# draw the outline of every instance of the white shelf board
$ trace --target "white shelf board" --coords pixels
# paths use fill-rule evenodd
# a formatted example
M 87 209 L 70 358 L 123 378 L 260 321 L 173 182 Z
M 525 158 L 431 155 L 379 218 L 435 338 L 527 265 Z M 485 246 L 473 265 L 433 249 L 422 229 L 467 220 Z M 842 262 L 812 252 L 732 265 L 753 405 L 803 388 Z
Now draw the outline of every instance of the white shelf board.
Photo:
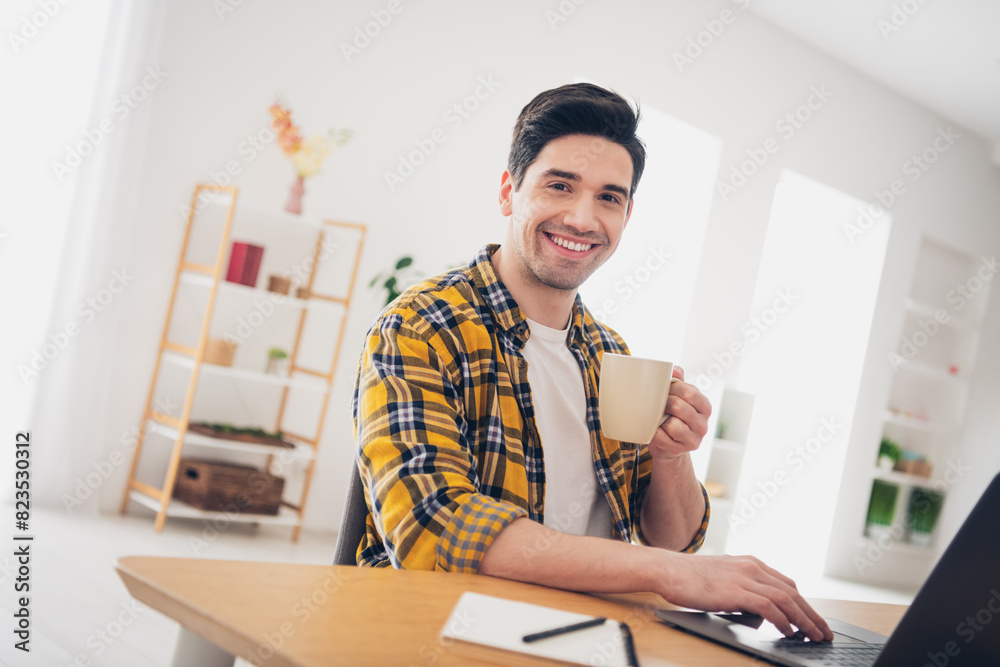
M 933 488 L 935 484 L 935 479 L 922 477 L 898 471 L 893 471 L 887 472 L 875 467 L 873 474 L 873 478 L 906 486 L 916 486 L 920 487 Z
M 238 523 L 254 523 L 261 524 L 294 526 L 298 525 L 298 515 L 292 510 L 284 506 L 279 507 L 279 513 L 275 516 L 234 512 L 208 511 L 198 509 L 179 501 L 172 499 L 168 505 L 166 513 L 168 517 L 199 519 L 208 520 L 220 519 Z M 136 490 L 132 490 L 129 495 L 132 500 L 156 512 L 160 511 L 160 502 Z
M 265 373 L 236 368 L 221 366 L 213 364 L 201 363 L 201 369 L 202 373 L 237 379 L 320 392 L 325 393 L 329 391 L 327 383 L 320 379 L 311 377 L 298 378 L 277 376 Z M 194 359 L 180 354 L 168 351 L 163 353 L 163 360 L 178 366 L 192 370 L 195 365 Z
M 297 457 L 307 460 L 314 458 L 314 451 L 311 446 L 297 442 L 294 450 L 287 448 L 216 438 L 198 433 L 186 432 L 184 441 L 186 445 L 199 446 L 258 454 L 266 454 L 277 455 L 284 451 L 294 451 Z M 148 430 L 175 441 L 179 432 L 174 428 L 151 419 L 148 422 Z
M 319 230 L 329 228 L 320 220 L 308 216 L 304 217 L 281 210 L 268 212 L 242 207 L 234 214 L 234 223 L 238 224 L 242 222 L 261 223 L 284 228 L 291 226 L 299 227 L 303 230 Z M 204 191 L 201 198 L 207 205 L 228 207 L 231 201 L 232 194 L 216 191 Z
M 947 321 L 943 323 L 937 320 L 939 324 L 973 331 L 978 330 L 979 324 L 965 318 L 955 315 L 953 311 L 949 309 L 941 307 L 935 307 L 929 304 L 911 298 L 907 298 L 905 305 L 907 310 L 917 316 L 934 319 L 938 311 L 943 311 L 947 313 L 948 317 Z
M 947 370 L 938 366 L 915 360 L 906 360 L 898 366 L 898 370 L 918 374 L 936 379 L 941 379 L 953 382 L 964 383 L 968 382 L 967 378 L 960 374 L 952 374 Z
M 302 309 L 323 308 L 342 308 L 344 304 L 323 299 L 301 299 L 295 296 L 282 294 L 263 289 L 231 282 L 220 277 L 219 286 L 222 291 L 247 296 L 255 296 L 269 299 L 277 305 L 285 305 Z M 214 280 L 209 276 L 189 271 L 183 271 L 181 275 L 181 281 L 188 284 L 210 288 Z
M 936 556 L 936 550 L 932 547 L 921 547 L 901 540 L 897 541 L 894 540 L 888 548 L 882 548 L 873 540 L 862 535 L 858 543 L 858 548 L 865 551 L 873 547 L 887 554 L 894 553 L 902 555 L 923 557 L 927 558 Z
M 887 410 L 882 421 L 915 430 L 940 433 L 946 433 L 953 432 L 955 429 L 946 425 L 931 421 L 925 421 L 903 415 L 897 414 Z

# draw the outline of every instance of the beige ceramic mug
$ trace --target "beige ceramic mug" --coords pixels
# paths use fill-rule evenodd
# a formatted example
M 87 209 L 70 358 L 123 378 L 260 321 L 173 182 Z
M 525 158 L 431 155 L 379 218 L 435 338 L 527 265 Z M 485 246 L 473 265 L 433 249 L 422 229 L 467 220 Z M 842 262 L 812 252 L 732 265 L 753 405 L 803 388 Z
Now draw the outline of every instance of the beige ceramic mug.
M 664 414 L 671 384 L 676 378 L 672 377 L 674 363 L 606 352 L 602 358 L 599 386 L 599 415 L 603 434 L 607 438 L 620 441 L 645 444 L 651 441 L 659 427 L 670 416 Z

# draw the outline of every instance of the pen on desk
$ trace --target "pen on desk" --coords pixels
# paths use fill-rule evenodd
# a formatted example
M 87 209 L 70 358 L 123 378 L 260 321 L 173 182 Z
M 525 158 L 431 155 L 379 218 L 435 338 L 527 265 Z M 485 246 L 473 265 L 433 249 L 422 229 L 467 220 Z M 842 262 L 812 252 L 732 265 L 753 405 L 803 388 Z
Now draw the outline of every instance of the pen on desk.
M 604 617 L 600 617 L 581 622 L 544 631 L 523 636 L 523 641 L 528 643 L 564 634 L 597 626 L 603 624 L 607 619 Z

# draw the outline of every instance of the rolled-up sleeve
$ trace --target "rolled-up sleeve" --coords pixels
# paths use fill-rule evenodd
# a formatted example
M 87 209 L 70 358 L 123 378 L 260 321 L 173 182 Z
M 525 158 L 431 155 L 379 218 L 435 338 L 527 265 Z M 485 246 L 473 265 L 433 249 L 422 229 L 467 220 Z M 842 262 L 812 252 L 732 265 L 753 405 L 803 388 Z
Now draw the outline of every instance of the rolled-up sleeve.
M 512 521 L 528 514 L 524 508 L 480 493 L 479 478 L 464 411 L 453 342 L 447 339 L 447 330 L 434 331 L 428 324 L 405 322 L 399 314 L 387 314 L 370 333 L 360 367 L 356 416 L 360 472 L 371 503 L 372 519 L 393 567 L 477 573 L 483 556 L 498 534 Z

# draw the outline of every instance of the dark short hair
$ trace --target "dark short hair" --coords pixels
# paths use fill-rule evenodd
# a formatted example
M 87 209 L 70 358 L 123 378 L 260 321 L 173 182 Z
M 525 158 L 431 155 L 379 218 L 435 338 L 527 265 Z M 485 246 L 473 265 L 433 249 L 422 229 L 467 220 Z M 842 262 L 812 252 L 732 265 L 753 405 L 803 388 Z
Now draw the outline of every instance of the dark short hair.
M 638 104 L 633 108 L 621 95 L 589 83 L 577 83 L 565 85 L 540 93 L 522 109 L 514 128 L 508 164 L 515 190 L 520 188 L 527 170 L 548 143 L 563 136 L 578 134 L 598 136 L 622 146 L 631 156 L 633 171 L 629 197 L 633 197 L 644 168 L 646 153 L 644 144 L 636 134 L 640 113 Z

